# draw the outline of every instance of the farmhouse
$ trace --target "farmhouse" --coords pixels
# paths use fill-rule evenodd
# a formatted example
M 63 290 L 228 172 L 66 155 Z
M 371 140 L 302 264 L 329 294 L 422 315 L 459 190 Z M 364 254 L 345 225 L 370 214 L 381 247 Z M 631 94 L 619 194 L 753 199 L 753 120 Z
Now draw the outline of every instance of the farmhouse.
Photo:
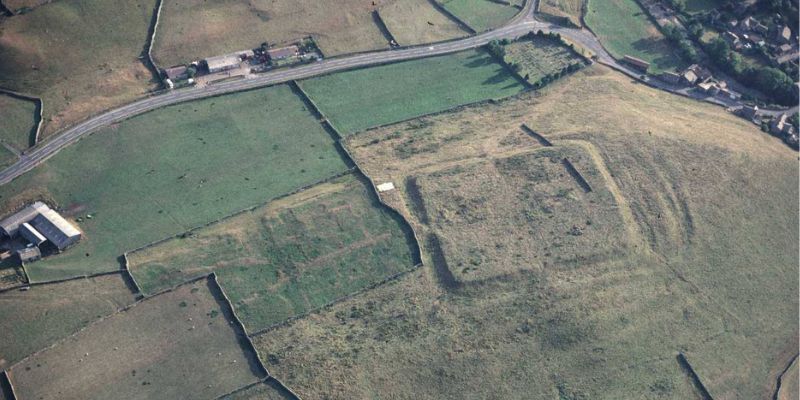
M 647 62 L 641 59 L 628 55 L 624 55 L 623 60 L 624 61 L 629 64 L 642 70 L 645 71 L 650 68 L 650 63 Z
M 299 47 L 295 45 L 272 49 L 267 50 L 267 54 L 271 60 L 279 60 L 297 56 L 299 55 Z
M 184 79 L 188 78 L 188 68 L 183 65 L 179 65 L 181 66 L 176 66 L 164 69 L 164 75 L 169 79 L 173 81 Z
M 208 68 L 209 73 L 213 73 L 220 72 L 240 67 L 241 59 L 238 54 L 229 54 L 220 56 L 210 57 L 204 60 Z

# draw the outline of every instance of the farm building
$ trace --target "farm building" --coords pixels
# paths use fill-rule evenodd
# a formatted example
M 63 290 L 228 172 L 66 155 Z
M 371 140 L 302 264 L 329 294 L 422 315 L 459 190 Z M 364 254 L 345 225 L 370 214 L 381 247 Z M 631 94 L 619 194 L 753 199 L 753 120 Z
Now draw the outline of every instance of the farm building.
M 650 63 L 641 59 L 628 55 L 624 55 L 623 60 L 624 61 L 629 64 L 642 70 L 645 71 L 650 68 Z
M 45 236 L 41 234 L 38 230 L 28 223 L 26 222 L 21 225 L 19 229 L 19 234 L 35 246 L 39 246 L 47 240 Z
M 181 66 L 176 66 L 164 69 L 164 75 L 169 79 L 173 81 L 184 79 L 188 78 L 188 68 L 183 65 L 179 65 Z
M 204 60 L 207 66 L 210 73 L 220 72 L 232 69 L 239 67 L 241 60 L 238 55 L 234 54 L 227 55 L 212 57 L 208 58 Z
M 206 58 L 204 61 L 208 67 L 209 73 L 215 73 L 237 68 L 241 65 L 242 60 L 253 57 L 254 53 L 252 50 L 245 50 L 224 55 Z
M 0 231 L 8 237 L 12 237 L 17 236 L 20 225 L 30 221 L 43 210 L 49 208 L 45 203 L 37 201 L 14 214 L 0 221 Z
M 22 237 L 35 246 L 39 246 L 48 241 L 60 251 L 77 242 L 81 237 L 80 231 L 58 213 L 42 202 L 35 202 L 12 215 L 0 221 L 0 229 L 8 238 Z
M 78 241 L 82 234 L 71 224 L 54 210 L 48 208 L 37 215 L 32 221 L 32 225 L 40 232 L 61 251 Z
M 19 258 L 20 262 L 32 262 L 41 259 L 41 252 L 38 247 L 34 246 L 17 250 L 16 253 Z
M 294 45 L 289 46 L 267 50 L 267 53 L 270 59 L 275 60 L 279 60 L 299 55 L 299 47 Z

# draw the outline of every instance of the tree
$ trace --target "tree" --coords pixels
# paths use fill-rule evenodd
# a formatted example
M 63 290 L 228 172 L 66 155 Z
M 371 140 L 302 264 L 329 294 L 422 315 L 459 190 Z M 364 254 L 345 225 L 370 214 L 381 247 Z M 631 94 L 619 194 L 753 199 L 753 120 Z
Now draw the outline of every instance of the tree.
M 190 65 L 187 69 L 186 73 L 189 78 L 194 78 L 197 72 L 197 68 L 193 65 Z

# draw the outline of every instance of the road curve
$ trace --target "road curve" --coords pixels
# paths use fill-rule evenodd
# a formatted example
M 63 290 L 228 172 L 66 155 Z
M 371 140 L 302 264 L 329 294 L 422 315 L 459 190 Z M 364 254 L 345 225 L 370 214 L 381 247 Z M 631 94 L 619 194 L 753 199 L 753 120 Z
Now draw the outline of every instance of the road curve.
M 597 61 L 633 77 L 638 77 L 639 73 L 617 62 L 603 47 L 596 37 L 588 30 L 568 28 L 538 21 L 533 18 L 535 0 L 529 0 L 522 11 L 505 25 L 496 29 L 461 39 L 400 49 L 370 52 L 326 60 L 291 68 L 273 71 L 240 80 L 216 83 L 202 87 L 193 87 L 171 91 L 139 100 L 90 118 L 60 133 L 23 154 L 17 162 L 0 172 L 0 185 L 4 185 L 50 158 L 63 148 L 100 128 L 161 107 L 192 100 L 282 83 L 355 68 L 453 53 L 482 46 L 493 40 L 507 38 L 512 39 L 532 31 L 555 32 L 595 54 Z M 650 85 L 665 90 L 674 91 L 670 88 L 651 80 Z

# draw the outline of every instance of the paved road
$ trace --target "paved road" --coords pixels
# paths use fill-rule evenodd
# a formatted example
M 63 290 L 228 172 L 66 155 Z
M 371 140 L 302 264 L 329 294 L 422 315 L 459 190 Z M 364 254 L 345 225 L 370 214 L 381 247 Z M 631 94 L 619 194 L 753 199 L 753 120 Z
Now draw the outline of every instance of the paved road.
M 514 38 L 531 31 L 557 32 L 574 43 L 595 53 L 599 62 L 634 77 L 638 77 L 638 73 L 618 63 L 606 51 L 594 35 L 586 30 L 567 28 L 534 20 L 533 15 L 535 0 L 529 0 L 524 10 L 504 26 L 494 30 L 461 39 L 429 45 L 364 53 L 340 58 L 329 59 L 311 64 L 266 73 L 242 80 L 217 83 L 202 87 L 194 87 L 167 92 L 140 100 L 96 116 L 67 129 L 22 155 L 16 163 L 0 172 L 0 185 L 6 184 L 54 155 L 60 150 L 98 129 L 148 111 L 176 103 L 271 85 L 354 68 L 452 53 L 482 46 L 493 40 L 507 38 Z M 673 89 L 651 79 L 650 85 L 667 90 Z

